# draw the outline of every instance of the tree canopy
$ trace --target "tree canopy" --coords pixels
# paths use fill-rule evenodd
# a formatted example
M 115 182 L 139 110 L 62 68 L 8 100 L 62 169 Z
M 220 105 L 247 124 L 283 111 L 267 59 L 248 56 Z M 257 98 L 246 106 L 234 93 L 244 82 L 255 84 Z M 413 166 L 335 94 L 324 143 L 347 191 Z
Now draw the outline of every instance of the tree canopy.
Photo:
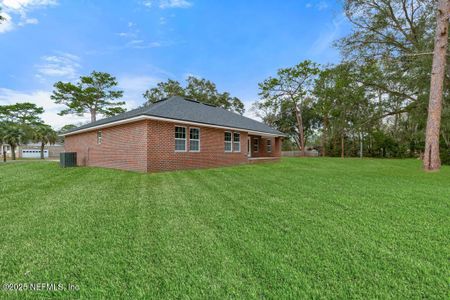
M 217 89 L 216 84 L 206 79 L 189 76 L 186 81 L 188 82 L 184 88 L 178 81 L 170 79 L 167 81 L 158 83 L 156 87 L 147 90 L 143 96 L 149 103 L 153 103 L 164 98 L 172 96 L 181 96 L 191 98 L 201 102 L 213 105 L 242 114 L 244 113 L 244 105 L 240 99 L 236 97 L 232 97 L 228 92 L 219 93 Z
M 44 149 L 45 145 L 50 144 L 54 144 L 58 141 L 58 136 L 56 131 L 52 129 L 52 127 L 46 124 L 37 124 L 33 129 L 33 138 L 32 136 L 33 141 L 40 143 L 40 145 L 41 153 L 40 151 L 41 159 L 44 159 Z
M 54 84 L 54 90 L 51 99 L 58 104 L 63 104 L 68 107 L 58 114 L 63 115 L 71 114 L 82 115 L 85 113 L 89 113 L 91 117 L 91 122 L 96 121 L 98 113 L 107 116 L 112 116 L 124 112 L 125 101 L 115 101 L 123 96 L 123 91 L 115 89 L 118 83 L 115 77 L 107 73 L 94 71 L 88 76 L 81 76 L 79 81 L 75 84 L 70 82 L 64 83 L 60 81 Z
M 42 107 L 38 107 L 36 104 L 27 102 L 20 102 L 22 103 L 17 103 L 9 105 L 4 105 L 0 106 L 0 121 L 6 122 L 10 122 L 24 124 L 30 124 L 41 123 L 42 121 L 39 115 L 45 111 Z
M 310 98 L 314 80 L 319 72 L 319 66 L 312 61 L 306 60 L 292 67 L 288 68 L 279 69 L 276 77 L 270 77 L 259 84 L 261 101 L 255 104 L 256 109 L 264 112 L 263 119 L 270 122 L 275 122 L 280 130 L 290 134 L 295 138 L 301 151 L 305 152 L 305 131 L 311 130 L 313 118 L 305 112 L 313 112 L 309 109 L 304 109 L 311 104 Z M 309 118 L 305 118 L 306 114 Z
M 309 146 L 319 149 L 323 155 L 390 157 L 423 157 L 424 151 L 428 100 L 430 93 L 430 83 L 433 47 L 436 22 L 437 0 L 344 0 L 345 15 L 353 26 L 350 34 L 335 43 L 342 55 L 342 60 L 339 64 L 321 67 L 319 75 L 310 82 L 309 92 L 302 97 L 304 104 L 300 105 L 302 121 L 297 123 L 292 112 L 296 109 L 288 99 L 301 97 L 292 91 L 292 85 L 302 80 L 304 74 L 294 72 L 289 68 L 260 84 L 260 100 L 253 105 L 257 113 L 264 121 L 297 139 L 300 122 L 305 130 L 305 140 L 309 140 Z M 449 88 L 450 74 L 448 68 L 445 75 L 440 136 L 441 155 L 443 163 L 450 164 L 450 92 Z M 445 64 L 448 64 L 450 57 L 447 52 Z M 285 82 L 283 87 L 279 82 Z

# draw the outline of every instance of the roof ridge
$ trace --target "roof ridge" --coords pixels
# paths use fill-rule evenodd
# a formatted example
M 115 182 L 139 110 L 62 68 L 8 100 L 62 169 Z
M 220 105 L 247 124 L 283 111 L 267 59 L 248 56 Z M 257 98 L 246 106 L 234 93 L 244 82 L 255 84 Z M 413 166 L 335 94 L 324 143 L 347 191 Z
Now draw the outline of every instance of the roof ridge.
M 189 121 L 212 125 L 226 126 L 230 127 L 282 135 L 279 131 L 262 122 L 240 114 L 234 111 L 228 110 L 222 107 L 202 102 L 182 96 L 170 96 L 151 103 L 147 103 L 142 106 L 115 116 L 101 119 L 95 122 L 86 124 L 66 132 L 67 133 L 75 132 L 80 130 L 107 124 L 144 115 L 158 117 L 175 120 Z

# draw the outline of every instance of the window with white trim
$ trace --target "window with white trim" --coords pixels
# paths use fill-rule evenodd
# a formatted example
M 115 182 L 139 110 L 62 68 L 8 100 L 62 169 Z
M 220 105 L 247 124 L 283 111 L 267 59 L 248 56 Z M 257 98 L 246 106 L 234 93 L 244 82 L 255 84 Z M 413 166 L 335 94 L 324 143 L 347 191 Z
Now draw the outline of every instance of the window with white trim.
M 253 146 L 253 152 L 259 152 L 259 138 L 254 138 L 253 141 L 254 139 Z
M 97 132 L 97 144 L 102 144 L 102 131 L 100 130 L 98 131 Z
M 199 152 L 200 150 L 200 129 L 198 128 L 191 128 L 193 127 L 189 128 L 190 132 L 189 150 L 192 152 Z
M 225 131 L 224 136 L 224 148 L 225 152 L 231 152 L 232 150 L 232 133 L 228 131 Z
M 272 152 L 272 140 L 268 139 L 267 140 L 267 152 L 270 153 Z
M 239 152 L 241 151 L 240 144 L 240 133 L 236 132 L 234 132 L 233 135 L 233 149 L 235 152 Z
M 186 127 L 175 126 L 175 151 L 179 151 L 182 152 L 186 151 L 186 140 L 187 142 L 186 135 Z

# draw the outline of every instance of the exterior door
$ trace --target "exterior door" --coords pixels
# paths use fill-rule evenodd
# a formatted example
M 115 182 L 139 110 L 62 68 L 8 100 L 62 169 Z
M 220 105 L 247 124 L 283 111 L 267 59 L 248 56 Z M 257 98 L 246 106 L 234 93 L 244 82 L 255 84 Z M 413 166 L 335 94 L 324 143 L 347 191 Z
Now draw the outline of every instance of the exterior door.
M 248 137 L 247 142 L 247 156 L 250 157 L 251 157 L 251 139 L 252 138 Z

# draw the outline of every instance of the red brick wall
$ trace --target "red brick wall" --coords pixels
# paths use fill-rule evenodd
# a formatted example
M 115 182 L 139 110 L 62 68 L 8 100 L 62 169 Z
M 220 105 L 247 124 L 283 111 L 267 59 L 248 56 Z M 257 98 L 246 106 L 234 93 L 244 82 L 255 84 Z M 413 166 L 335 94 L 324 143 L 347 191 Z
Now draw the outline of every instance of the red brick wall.
M 240 132 L 241 148 L 241 152 L 224 152 L 224 134 L 225 130 L 198 126 L 191 126 L 196 128 L 200 128 L 200 152 L 189 152 L 189 139 L 187 140 L 187 152 L 175 152 L 175 127 L 178 126 L 186 127 L 187 138 L 189 135 L 189 125 L 158 121 L 150 121 L 148 146 L 149 152 L 149 159 L 148 172 L 184 169 L 205 168 L 247 163 L 247 132 Z
M 147 145 L 148 121 L 140 121 L 138 122 L 130 123 L 102 129 L 102 143 L 97 145 L 97 130 L 79 134 L 66 136 L 64 145 L 66 152 L 77 152 L 77 164 L 81 166 L 93 166 L 147 172 Z
M 83 166 L 95 166 L 128 170 L 147 172 L 215 167 L 247 163 L 247 132 L 240 132 L 241 152 L 224 152 L 224 134 L 226 130 L 200 126 L 191 126 L 200 129 L 200 152 L 189 152 L 189 125 L 161 121 L 147 120 L 102 129 L 102 143 L 97 145 L 97 130 L 65 137 L 65 152 L 77 152 L 77 164 Z M 187 141 L 187 152 L 175 152 L 175 126 L 186 127 Z M 272 138 L 272 153 L 267 153 L 265 140 L 260 138 L 260 150 L 257 156 L 281 156 L 281 143 L 280 138 Z M 257 157 L 254 152 L 252 157 Z
M 281 143 L 280 138 L 271 138 L 267 137 L 253 136 L 251 134 L 251 145 L 252 157 L 280 157 L 281 155 Z M 259 151 L 254 153 L 253 149 L 256 137 L 259 141 Z M 268 153 L 267 140 L 271 140 L 272 146 L 272 151 Z

